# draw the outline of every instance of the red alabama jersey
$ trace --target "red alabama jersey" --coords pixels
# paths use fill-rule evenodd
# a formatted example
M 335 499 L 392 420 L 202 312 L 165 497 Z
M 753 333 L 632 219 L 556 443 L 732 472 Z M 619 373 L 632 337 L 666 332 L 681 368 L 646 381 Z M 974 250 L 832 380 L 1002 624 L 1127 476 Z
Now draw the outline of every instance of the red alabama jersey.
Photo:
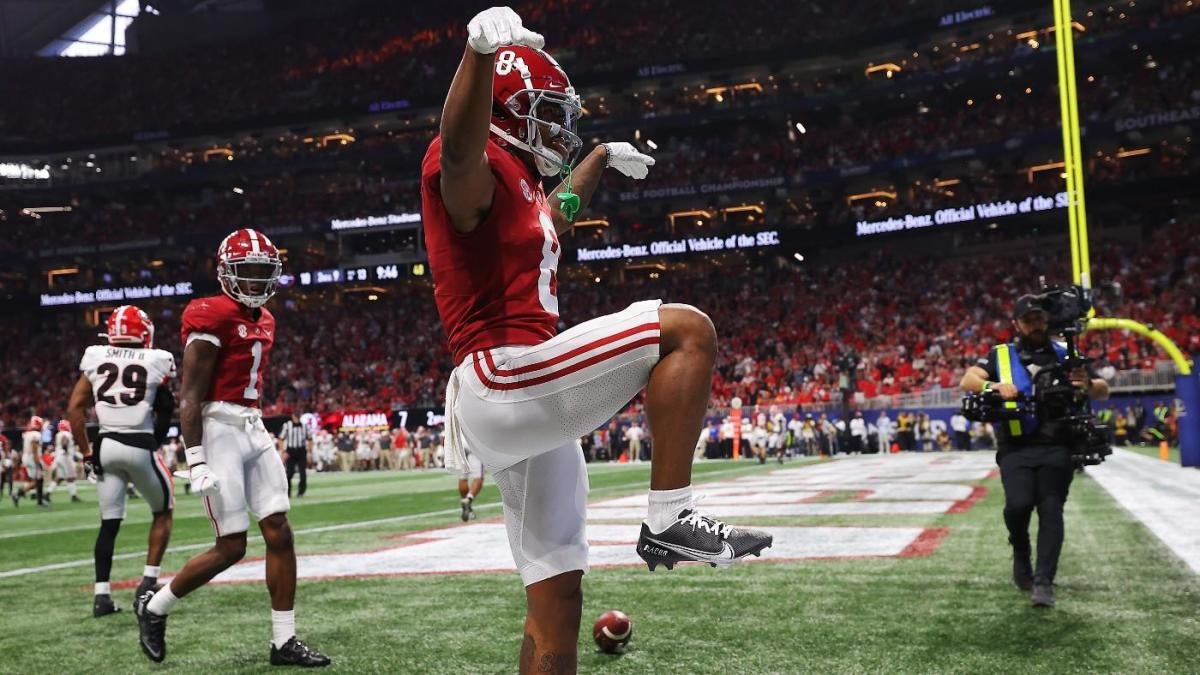
M 436 303 L 456 365 L 472 352 L 499 346 L 540 344 L 555 335 L 558 318 L 557 268 L 561 251 L 548 203 L 536 176 L 523 162 L 489 138 L 486 147 L 487 159 L 497 181 L 489 215 L 469 234 L 455 233 L 440 194 L 440 137 L 433 140 L 422 162 L 422 216 Z
M 184 311 L 182 317 L 182 338 L 186 349 L 189 340 L 202 339 L 216 344 L 219 348 L 218 356 L 209 390 L 203 401 L 224 401 L 258 408 L 262 389 L 262 378 L 267 366 L 269 354 L 275 335 L 275 319 L 266 308 L 261 308 L 258 320 L 254 320 L 254 311 L 223 294 L 192 300 Z

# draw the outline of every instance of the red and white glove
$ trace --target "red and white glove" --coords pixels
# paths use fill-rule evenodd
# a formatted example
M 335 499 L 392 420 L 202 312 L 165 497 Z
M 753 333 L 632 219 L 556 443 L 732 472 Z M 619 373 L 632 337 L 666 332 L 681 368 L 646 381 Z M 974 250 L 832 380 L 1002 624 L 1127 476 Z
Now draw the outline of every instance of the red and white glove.
M 546 42 L 543 36 L 524 27 L 521 18 L 510 7 L 494 7 L 478 13 L 468 24 L 468 45 L 479 54 L 492 54 L 502 47 L 510 45 L 520 45 L 541 49 Z

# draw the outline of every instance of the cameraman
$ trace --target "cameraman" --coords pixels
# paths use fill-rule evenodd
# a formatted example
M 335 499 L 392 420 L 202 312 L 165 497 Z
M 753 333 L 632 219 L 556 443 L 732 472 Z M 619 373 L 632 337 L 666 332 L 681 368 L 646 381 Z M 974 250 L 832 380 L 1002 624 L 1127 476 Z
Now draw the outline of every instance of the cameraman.
M 1053 423 L 1027 416 L 1017 420 L 1006 420 L 995 423 L 999 449 L 997 455 L 1006 501 L 1004 517 L 1013 551 L 1013 581 L 1023 591 L 1032 591 L 1032 604 L 1037 607 L 1054 607 L 1053 583 L 1064 537 L 1063 508 L 1073 476 L 1073 463 L 1069 440 L 1064 441 Z M 1047 314 L 1036 296 L 1025 295 L 1018 299 L 1013 315 L 1017 338 L 1013 344 L 995 345 L 979 364 L 968 369 L 961 381 L 962 390 L 969 392 L 997 391 L 1004 401 L 1032 400 L 1034 376 L 1043 368 L 1059 365 L 1066 357 L 1065 347 L 1049 339 Z M 1085 390 L 1092 401 L 1108 397 L 1108 384 L 1083 366 L 1069 372 L 1071 384 Z M 1039 517 L 1037 567 L 1030 564 L 1031 546 L 1028 529 L 1035 506 Z

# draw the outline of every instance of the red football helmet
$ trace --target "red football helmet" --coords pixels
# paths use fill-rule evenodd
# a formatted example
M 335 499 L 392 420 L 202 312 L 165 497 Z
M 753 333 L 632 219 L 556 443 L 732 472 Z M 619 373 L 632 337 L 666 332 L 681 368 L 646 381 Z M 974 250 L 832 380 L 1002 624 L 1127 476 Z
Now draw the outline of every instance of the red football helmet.
M 282 268 L 281 260 L 277 248 L 264 234 L 252 229 L 239 229 L 227 236 L 220 245 L 217 256 L 217 274 L 223 292 L 236 301 L 250 308 L 262 307 L 275 293 Z
M 65 419 L 60 420 L 57 426 L 58 431 L 63 432 L 71 432 L 71 426 L 69 421 Z
M 43 418 L 35 415 L 30 417 L 27 427 L 27 430 L 32 431 L 40 431 L 44 428 L 45 422 Z
M 493 108 L 490 129 L 500 140 L 501 145 L 508 144 L 531 152 L 539 173 L 547 177 L 561 174 L 572 165 L 583 144 L 576 132 L 582 110 L 581 102 L 564 71 L 550 55 L 540 49 L 524 46 L 512 45 L 500 48 L 495 54 L 493 84 Z
M 107 338 L 110 345 L 140 345 L 145 348 L 151 348 L 154 335 L 154 325 L 146 313 L 138 307 L 131 305 L 124 305 L 117 308 L 109 315 L 106 325 L 106 333 L 101 335 Z

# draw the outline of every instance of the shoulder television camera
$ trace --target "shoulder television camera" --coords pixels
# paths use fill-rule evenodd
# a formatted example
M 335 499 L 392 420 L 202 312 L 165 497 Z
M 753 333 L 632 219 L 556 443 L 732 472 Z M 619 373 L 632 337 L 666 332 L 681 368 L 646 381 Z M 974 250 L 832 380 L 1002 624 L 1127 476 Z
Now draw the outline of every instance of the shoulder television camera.
M 1076 468 L 1099 464 L 1112 453 L 1106 426 L 1098 423 L 1091 409 L 1089 396 L 1070 381 L 1070 371 L 1087 366 L 1090 360 L 1078 353 L 1076 338 L 1083 329 L 1092 306 L 1088 291 L 1079 285 L 1048 287 L 1043 281 L 1041 294 L 1024 296 L 1017 301 L 1019 310 L 1041 309 L 1047 313 L 1048 332 L 1063 337 L 1066 343 L 1064 356 L 1054 365 L 1041 368 L 1032 377 L 1032 397 L 1019 396 L 1013 407 L 1009 407 L 996 390 L 965 394 L 962 404 L 962 414 L 972 421 L 1003 422 L 1034 416 L 1045 434 L 1070 448 Z

